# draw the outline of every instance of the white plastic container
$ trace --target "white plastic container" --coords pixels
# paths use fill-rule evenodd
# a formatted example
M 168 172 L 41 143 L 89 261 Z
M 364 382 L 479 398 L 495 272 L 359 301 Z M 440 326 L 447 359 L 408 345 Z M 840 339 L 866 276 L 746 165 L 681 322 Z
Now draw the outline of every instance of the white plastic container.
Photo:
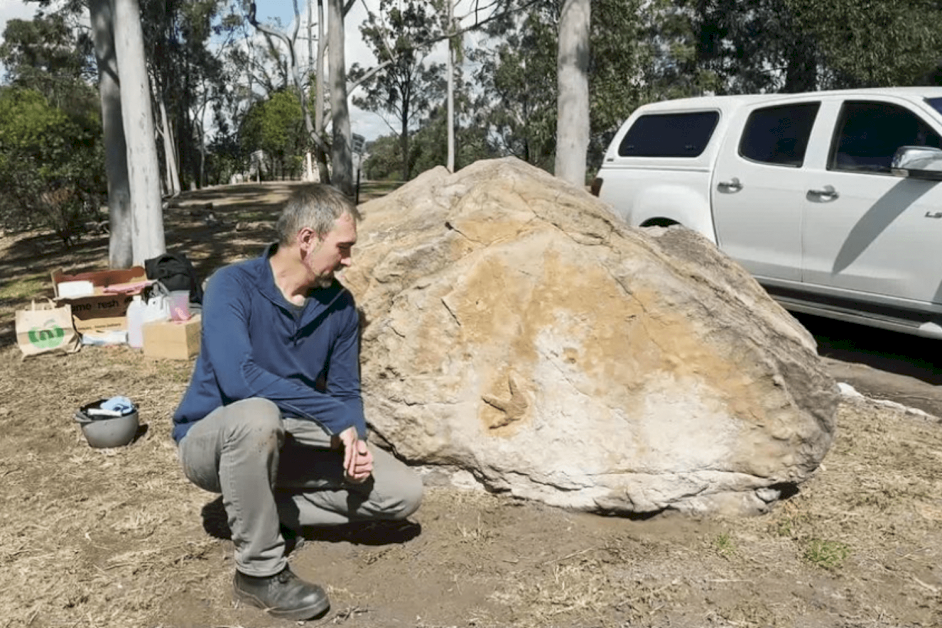
M 143 348 L 143 329 L 146 307 L 140 295 L 134 295 L 132 301 L 127 310 L 128 345 L 133 348 Z
M 70 281 L 60 282 L 56 287 L 58 298 L 79 298 L 94 295 L 94 286 L 91 281 L 83 280 L 79 281 Z

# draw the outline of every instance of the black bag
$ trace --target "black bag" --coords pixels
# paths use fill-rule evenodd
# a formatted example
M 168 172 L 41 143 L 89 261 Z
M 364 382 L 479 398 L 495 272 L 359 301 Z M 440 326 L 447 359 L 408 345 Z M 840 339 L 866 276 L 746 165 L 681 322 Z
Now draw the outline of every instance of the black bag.
M 169 291 L 189 290 L 191 303 L 201 304 L 203 295 L 202 286 L 191 263 L 184 253 L 168 253 L 146 260 L 144 264 L 147 278 L 160 281 Z

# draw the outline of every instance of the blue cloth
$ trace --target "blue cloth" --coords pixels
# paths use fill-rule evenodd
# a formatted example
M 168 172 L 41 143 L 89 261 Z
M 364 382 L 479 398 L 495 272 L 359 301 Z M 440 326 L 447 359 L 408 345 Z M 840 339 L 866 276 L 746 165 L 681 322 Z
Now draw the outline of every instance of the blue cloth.
M 101 403 L 100 408 L 104 410 L 119 412 L 123 415 L 126 414 L 130 414 L 134 409 L 134 404 L 130 399 L 124 396 L 115 396 Z
M 330 287 L 312 290 L 303 311 L 296 317 L 297 308 L 287 301 L 275 284 L 269 260 L 278 245 L 270 245 L 261 257 L 222 268 L 210 277 L 203 300 L 201 348 L 189 386 L 173 416 L 173 437 L 178 443 L 191 426 L 217 408 L 240 400 L 257 397 L 268 399 L 281 409 L 283 416 L 312 420 L 318 423 L 330 434 L 336 434 L 353 425 L 362 439 L 366 437 L 359 373 L 359 318 L 352 295 L 335 280 Z M 327 379 L 323 393 L 314 387 L 321 376 Z

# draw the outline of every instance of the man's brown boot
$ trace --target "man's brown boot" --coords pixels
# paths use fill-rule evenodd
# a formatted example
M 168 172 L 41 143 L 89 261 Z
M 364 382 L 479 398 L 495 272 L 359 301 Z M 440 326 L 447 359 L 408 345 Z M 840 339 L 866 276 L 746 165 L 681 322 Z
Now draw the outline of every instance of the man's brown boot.
M 233 582 L 234 593 L 238 599 L 263 609 L 274 617 L 295 620 L 306 620 L 321 615 L 329 609 L 329 602 L 327 594 L 321 587 L 299 578 L 286 566 L 280 573 L 266 577 L 249 576 L 236 571 Z

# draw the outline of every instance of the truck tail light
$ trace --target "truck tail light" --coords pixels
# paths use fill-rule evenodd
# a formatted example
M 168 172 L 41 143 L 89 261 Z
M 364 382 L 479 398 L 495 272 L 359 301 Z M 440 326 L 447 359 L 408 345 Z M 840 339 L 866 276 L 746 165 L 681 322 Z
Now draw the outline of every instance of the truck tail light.
M 601 188 L 603 183 L 603 179 L 597 176 L 593 181 L 591 185 L 590 190 L 591 194 L 597 197 L 599 196 Z

